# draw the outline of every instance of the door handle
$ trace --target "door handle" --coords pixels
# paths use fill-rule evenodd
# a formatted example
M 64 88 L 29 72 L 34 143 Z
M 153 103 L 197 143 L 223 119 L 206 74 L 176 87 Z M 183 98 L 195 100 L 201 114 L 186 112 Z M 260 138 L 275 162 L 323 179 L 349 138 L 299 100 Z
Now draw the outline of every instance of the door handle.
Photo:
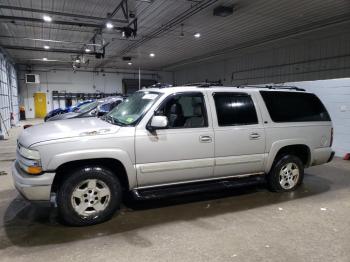
M 207 143 L 213 142 L 212 141 L 212 137 L 210 136 L 203 135 L 205 136 L 200 136 L 200 142 Z
M 260 138 L 260 134 L 258 133 L 251 133 L 249 136 L 251 140 L 259 139 Z

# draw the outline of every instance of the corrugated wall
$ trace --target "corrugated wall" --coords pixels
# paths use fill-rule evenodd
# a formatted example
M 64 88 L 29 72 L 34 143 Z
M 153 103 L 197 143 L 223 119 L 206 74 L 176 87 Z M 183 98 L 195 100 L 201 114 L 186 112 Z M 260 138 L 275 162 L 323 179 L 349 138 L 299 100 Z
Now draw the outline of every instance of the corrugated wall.
M 17 76 L 16 71 L 12 63 L 0 52 L 0 139 L 6 136 L 8 131 L 11 126 L 11 112 L 14 118 L 13 124 L 17 123 L 19 116 L 18 99 Z
M 251 84 L 274 83 L 323 79 L 340 78 L 350 76 L 350 33 L 344 28 L 333 29 L 328 30 L 334 34 L 332 35 L 315 34 L 308 36 L 298 37 L 273 43 L 267 44 L 263 46 L 237 51 L 218 57 L 207 59 L 203 59 L 198 63 L 194 63 L 175 69 L 174 77 L 177 84 L 181 84 L 189 82 L 195 82 L 208 80 L 213 81 L 221 80 L 224 84 Z

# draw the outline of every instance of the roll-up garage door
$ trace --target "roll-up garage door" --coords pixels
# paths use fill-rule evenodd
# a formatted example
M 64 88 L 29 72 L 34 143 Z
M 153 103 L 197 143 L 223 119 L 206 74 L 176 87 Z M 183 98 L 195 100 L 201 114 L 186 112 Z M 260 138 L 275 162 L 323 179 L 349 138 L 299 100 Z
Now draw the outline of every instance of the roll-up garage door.
M 17 82 L 16 71 L 13 65 L 7 61 L 5 57 L 0 53 L 0 139 L 4 137 L 8 132 L 11 126 L 11 112 L 14 118 L 12 122 L 17 123 L 18 121 L 18 115 L 19 111 L 18 106 L 18 93 Z

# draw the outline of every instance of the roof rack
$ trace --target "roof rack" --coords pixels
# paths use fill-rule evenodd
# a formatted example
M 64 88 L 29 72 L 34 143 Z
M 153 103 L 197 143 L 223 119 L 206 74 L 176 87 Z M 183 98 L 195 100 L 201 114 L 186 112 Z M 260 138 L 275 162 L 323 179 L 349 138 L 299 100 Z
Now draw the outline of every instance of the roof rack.
M 222 82 L 219 80 L 219 81 L 207 82 L 203 82 L 191 83 L 185 84 L 182 86 L 189 86 L 204 87 L 219 86 L 223 86 Z
M 159 83 L 156 83 L 150 86 L 144 87 L 147 88 L 166 88 L 173 87 L 173 85 L 167 83 L 163 83 L 157 82 Z
M 253 85 L 239 85 L 241 86 L 237 86 L 237 88 L 254 88 L 271 89 L 280 89 L 291 90 L 302 91 L 306 91 L 306 90 L 295 86 L 291 86 L 275 85 L 267 85 L 263 86 Z

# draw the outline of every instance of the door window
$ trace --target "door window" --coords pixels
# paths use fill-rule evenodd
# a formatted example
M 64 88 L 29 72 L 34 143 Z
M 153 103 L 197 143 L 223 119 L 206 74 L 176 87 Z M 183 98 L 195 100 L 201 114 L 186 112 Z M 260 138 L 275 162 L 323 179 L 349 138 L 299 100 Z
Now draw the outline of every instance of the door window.
M 216 108 L 218 123 L 219 126 L 225 126 L 246 125 L 257 124 L 258 122 L 257 114 L 252 99 L 248 94 L 242 93 L 213 93 Z
M 161 106 L 156 113 L 158 115 L 162 115 L 167 116 L 168 120 L 168 129 L 181 128 L 195 128 L 206 127 L 208 126 L 207 117 L 204 98 L 202 93 L 183 93 L 170 96 Z

